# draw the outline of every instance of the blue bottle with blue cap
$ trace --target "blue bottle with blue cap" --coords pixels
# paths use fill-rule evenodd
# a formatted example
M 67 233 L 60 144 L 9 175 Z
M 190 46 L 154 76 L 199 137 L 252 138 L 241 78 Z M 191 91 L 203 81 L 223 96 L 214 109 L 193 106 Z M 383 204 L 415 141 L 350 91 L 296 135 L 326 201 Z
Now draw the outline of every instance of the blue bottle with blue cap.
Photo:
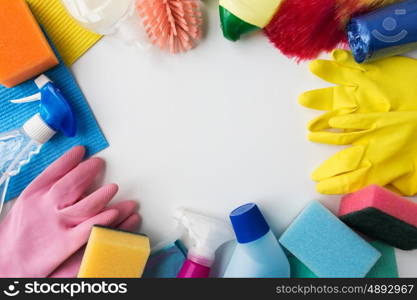
M 417 49 L 417 0 L 407 0 L 392 4 L 366 14 L 355 17 L 351 19 L 346 28 L 349 45 L 357 63 L 367 62 L 382 58 L 405 53 Z
M 43 145 L 53 137 L 57 132 L 61 132 L 66 136 L 71 137 L 75 136 L 76 130 L 76 123 L 73 111 L 58 87 L 45 75 L 37 77 L 34 81 L 39 90 L 36 94 L 21 99 L 9 100 L 14 103 L 25 103 L 29 102 L 40 101 L 39 112 L 23 124 L 21 128 L 16 129 L 6 132 L 0 134 L 0 213 L 6 196 L 9 181 L 11 177 L 17 175 L 20 171 L 21 167 L 29 162 L 33 156 L 39 153 Z
M 290 267 L 288 259 L 262 214 L 257 205 L 253 203 L 249 203 L 239 207 L 231 212 L 230 217 L 236 236 L 238 243 L 225 272 L 224 277 L 231 278 L 286 278 L 290 277 Z

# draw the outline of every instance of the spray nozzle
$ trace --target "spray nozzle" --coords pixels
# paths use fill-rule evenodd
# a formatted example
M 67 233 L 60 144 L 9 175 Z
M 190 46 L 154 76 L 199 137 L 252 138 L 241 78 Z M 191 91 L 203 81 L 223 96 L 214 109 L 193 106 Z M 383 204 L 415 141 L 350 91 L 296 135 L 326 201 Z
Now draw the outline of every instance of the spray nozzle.
M 214 260 L 215 251 L 223 244 L 228 241 L 234 239 L 234 234 L 229 224 L 221 220 L 196 213 L 187 209 L 182 208 L 178 209 L 175 217 L 183 228 L 187 231 L 192 244 L 188 253 L 188 258 L 202 265 L 211 266 Z
M 54 132 L 60 131 L 65 135 L 69 137 L 75 136 L 76 130 L 76 122 L 74 113 L 71 107 L 59 88 L 45 75 L 41 75 L 33 81 L 39 90 L 39 92 L 24 98 L 11 100 L 12 103 L 27 103 L 29 102 L 40 101 L 39 113 L 27 122 L 25 128 L 32 137 L 42 143 L 45 142 L 46 137 L 50 137 L 51 133 L 46 134 L 47 128 L 45 128 L 45 124 Z M 39 128 L 43 129 L 41 133 L 39 133 Z

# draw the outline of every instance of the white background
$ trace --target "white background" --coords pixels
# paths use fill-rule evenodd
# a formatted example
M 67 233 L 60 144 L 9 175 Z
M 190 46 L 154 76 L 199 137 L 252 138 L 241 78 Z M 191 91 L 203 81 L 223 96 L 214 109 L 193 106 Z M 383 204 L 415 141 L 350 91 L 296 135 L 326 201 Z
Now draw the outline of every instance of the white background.
M 306 90 L 325 86 L 324 82 L 309 73 L 307 64 L 297 64 L 281 55 L 260 32 L 235 43 L 225 40 L 221 35 L 216 2 L 208 4 L 206 19 L 208 23 L 202 43 L 193 51 L 180 55 L 171 55 L 153 48 L 146 52 L 127 46 L 113 38 L 104 38 L 74 65 L 72 69 L 96 116 L 110 144 L 110 148 L 99 154 L 108 161 L 105 181 L 118 183 L 121 188 L 118 199 L 135 199 L 139 201 L 143 223 L 141 231 L 149 235 L 155 244 L 171 233 L 175 225 L 172 216 L 175 208 L 183 206 L 227 220 L 228 214 L 234 208 L 247 202 L 258 202 L 275 234 L 280 234 L 310 200 L 320 200 L 333 211 L 337 210 L 339 196 L 324 196 L 317 193 L 309 173 L 339 148 L 307 142 L 305 124 L 318 113 L 301 107 L 297 102 L 297 95 Z M 417 252 L 397 251 L 400 276 L 417 276 Z

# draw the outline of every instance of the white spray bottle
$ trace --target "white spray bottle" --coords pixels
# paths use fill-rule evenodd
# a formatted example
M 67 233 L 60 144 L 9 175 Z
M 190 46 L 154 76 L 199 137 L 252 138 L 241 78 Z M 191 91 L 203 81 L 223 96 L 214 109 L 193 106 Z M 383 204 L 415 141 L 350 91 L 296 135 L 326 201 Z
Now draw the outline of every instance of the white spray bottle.
M 6 132 L 0 133 L 0 212 L 1 212 L 11 178 L 19 173 L 22 166 L 28 163 L 32 157 L 40 152 L 43 145 L 53 137 L 58 131 L 69 137 L 73 137 L 76 133 L 76 122 L 74 112 L 65 97 L 57 86 L 45 75 L 37 77 L 34 81 L 39 90 L 36 94 L 21 99 L 9 100 L 14 103 L 22 103 L 40 101 L 39 112 L 25 122 L 21 128 L 11 130 Z
M 176 218 L 181 226 L 186 230 L 191 240 L 191 246 L 188 251 L 187 258 L 177 276 L 179 278 L 205 278 L 209 277 L 210 269 L 214 262 L 216 250 L 223 244 L 228 241 L 234 239 L 234 234 L 229 224 L 221 220 L 213 218 L 184 209 L 179 209 Z

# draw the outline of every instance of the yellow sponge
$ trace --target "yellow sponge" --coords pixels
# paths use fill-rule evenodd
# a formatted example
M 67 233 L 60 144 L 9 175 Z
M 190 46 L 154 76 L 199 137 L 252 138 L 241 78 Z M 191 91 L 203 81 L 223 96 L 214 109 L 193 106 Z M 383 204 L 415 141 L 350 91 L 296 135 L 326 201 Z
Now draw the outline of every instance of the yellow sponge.
M 118 230 L 100 226 L 94 226 L 90 235 L 80 268 L 78 278 L 138 278 L 142 276 L 144 268 L 150 254 L 150 245 L 149 238 L 140 234 L 131 233 L 126 231 Z

